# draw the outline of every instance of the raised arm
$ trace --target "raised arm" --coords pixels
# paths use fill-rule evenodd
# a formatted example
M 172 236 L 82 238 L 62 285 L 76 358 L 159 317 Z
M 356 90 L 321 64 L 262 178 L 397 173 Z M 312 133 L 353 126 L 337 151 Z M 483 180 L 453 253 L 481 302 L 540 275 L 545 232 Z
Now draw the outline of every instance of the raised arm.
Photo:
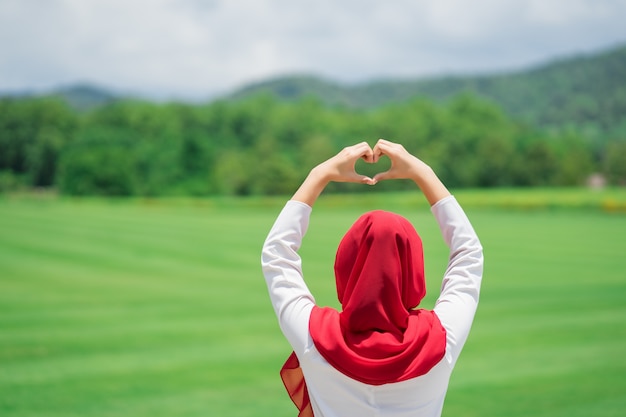
M 373 160 L 373 152 L 367 143 L 363 143 L 348 147 L 335 156 L 313 168 L 308 176 L 281 212 L 269 233 L 264 244 L 262 252 L 262 267 L 272 302 L 282 330 L 296 352 L 303 352 L 308 338 L 308 322 L 310 313 L 315 301 L 305 283 L 302 273 L 301 259 L 298 253 L 304 236 L 308 227 L 311 208 L 327 184 L 332 181 L 343 182 L 359 182 L 367 184 L 374 183 L 371 178 L 357 174 L 354 169 L 355 162 L 361 158 L 369 162 Z
M 449 261 L 442 284 L 441 292 L 434 309 L 447 332 L 447 360 L 453 366 L 468 336 L 477 307 L 483 271 L 483 253 L 481 244 L 469 220 L 461 207 L 430 167 L 420 160 L 406 151 L 403 146 L 381 139 L 373 149 L 375 162 L 383 155 L 389 156 L 392 164 L 388 171 L 376 175 L 373 179 L 375 183 L 381 180 L 402 178 L 413 180 L 420 188 L 431 205 L 431 209 L 439 225 L 445 242 L 450 249 Z
M 462 208 L 452 196 L 442 200 L 430 208 L 438 222 L 445 242 L 450 249 L 448 263 L 443 280 L 440 294 L 435 305 L 434 310 L 447 332 L 447 360 L 452 366 L 458 357 L 468 337 L 478 304 L 483 271 L 483 249 L 477 235 Z

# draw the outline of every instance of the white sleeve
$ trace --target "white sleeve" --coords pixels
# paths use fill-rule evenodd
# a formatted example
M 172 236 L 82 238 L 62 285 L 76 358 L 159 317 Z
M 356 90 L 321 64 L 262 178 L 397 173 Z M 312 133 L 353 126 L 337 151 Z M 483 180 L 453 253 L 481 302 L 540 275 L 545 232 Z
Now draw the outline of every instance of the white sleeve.
M 431 209 L 440 227 L 445 243 L 450 249 L 449 262 L 444 276 L 440 295 L 435 305 L 434 310 L 447 332 L 447 341 L 446 358 L 450 364 L 454 365 L 468 337 L 477 307 L 483 271 L 483 252 L 481 244 L 469 220 L 463 210 L 454 197 L 449 196 L 436 203 Z
M 314 305 L 315 301 L 304 281 L 302 272 L 301 259 L 298 252 L 307 229 L 312 208 L 304 203 L 290 200 L 286 204 L 276 220 L 265 241 L 262 251 L 262 269 L 268 288 L 271 300 L 282 331 L 296 353 L 300 354 L 304 351 L 308 338 L 308 326 L 311 311 Z

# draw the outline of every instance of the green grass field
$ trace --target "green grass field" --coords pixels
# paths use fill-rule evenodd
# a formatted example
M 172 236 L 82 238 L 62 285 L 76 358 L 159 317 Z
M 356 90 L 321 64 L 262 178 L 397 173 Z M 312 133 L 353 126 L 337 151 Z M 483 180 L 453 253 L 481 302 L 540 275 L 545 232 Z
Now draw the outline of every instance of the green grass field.
M 260 269 L 260 247 L 285 199 L 128 200 L 63 199 L 52 196 L 0 197 L 0 417 L 178 416 L 295 416 L 295 409 L 284 392 L 277 372 L 291 350 L 279 332 Z M 486 264 L 482 296 L 473 331 L 452 377 L 443 416 L 622 417 L 626 408 L 626 230 L 626 190 L 613 190 L 594 195 L 584 190 L 501 191 L 457 193 L 484 244 Z M 316 206 L 302 252 L 306 278 L 319 304 L 336 305 L 331 264 L 339 238 L 361 212 L 376 208 L 394 210 L 412 219 L 425 241 L 429 294 L 423 305 L 433 307 L 448 252 L 431 215 L 420 194 L 367 194 L 360 196 L 323 196 Z

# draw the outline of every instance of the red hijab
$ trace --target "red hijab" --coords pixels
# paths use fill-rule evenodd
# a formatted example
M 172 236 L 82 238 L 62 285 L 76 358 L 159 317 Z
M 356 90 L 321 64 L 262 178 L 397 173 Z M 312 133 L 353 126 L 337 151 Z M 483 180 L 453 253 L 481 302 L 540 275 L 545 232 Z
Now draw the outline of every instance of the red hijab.
M 411 223 L 400 215 L 383 211 L 372 211 L 361 216 L 348 231 L 339 244 L 335 262 L 335 273 L 338 298 L 342 307 L 341 313 L 331 308 L 314 306 L 310 317 L 309 331 L 316 347 L 322 356 L 336 369 L 351 378 L 370 385 L 379 385 L 407 380 L 425 374 L 444 357 L 446 344 L 445 331 L 434 311 L 415 309 L 426 294 L 422 242 Z M 292 353 L 280 372 L 289 394 L 300 411 L 300 417 L 313 416 L 304 379 L 296 356 Z

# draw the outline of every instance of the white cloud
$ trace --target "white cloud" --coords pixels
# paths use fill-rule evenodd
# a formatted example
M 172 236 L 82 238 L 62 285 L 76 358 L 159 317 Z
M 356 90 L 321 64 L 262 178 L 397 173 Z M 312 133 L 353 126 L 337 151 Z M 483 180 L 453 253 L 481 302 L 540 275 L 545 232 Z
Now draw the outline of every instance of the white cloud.
M 566 25 L 578 21 L 601 20 L 610 19 L 612 13 L 621 9 L 623 12 L 623 3 L 620 8 L 620 2 L 589 0 L 572 0 L 564 4 L 542 0 L 531 0 L 528 5 L 528 17 L 532 20 L 543 24 L 554 25 Z
M 536 63 L 554 56 L 595 49 L 626 41 L 626 26 L 621 22 L 626 13 L 626 0 L 477 0 L 473 2 L 462 0 L 398 0 L 391 2 L 372 0 L 315 1 L 287 0 L 1 0 L 0 10 L 0 90 L 39 89 L 80 81 L 90 81 L 114 88 L 155 95 L 205 96 L 230 90 L 250 81 L 293 72 L 313 73 L 344 81 L 360 81 L 383 76 L 416 76 L 509 69 Z

